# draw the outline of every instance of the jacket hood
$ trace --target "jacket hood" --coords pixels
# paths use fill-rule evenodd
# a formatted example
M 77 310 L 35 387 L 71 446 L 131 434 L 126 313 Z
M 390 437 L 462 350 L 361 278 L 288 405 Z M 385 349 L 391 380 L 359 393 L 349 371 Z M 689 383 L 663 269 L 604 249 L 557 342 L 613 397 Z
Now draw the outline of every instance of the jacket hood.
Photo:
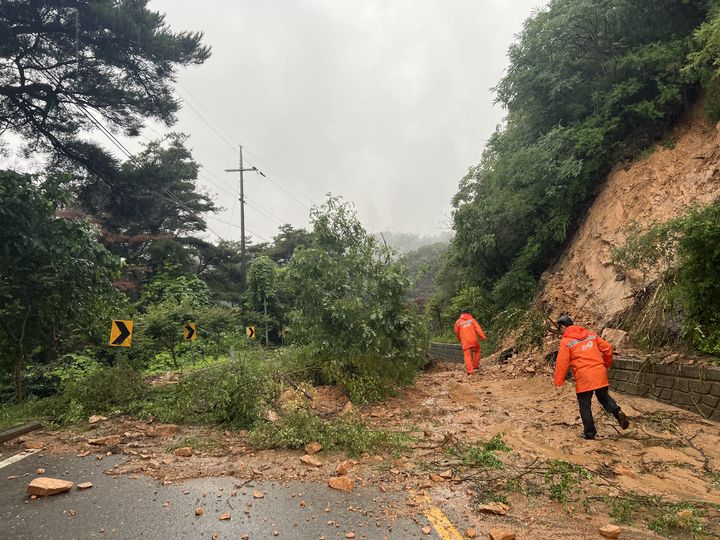
M 459 318 L 463 320 L 469 320 L 473 318 L 469 313 L 462 313 Z
M 581 326 L 574 325 L 566 328 L 563 334 L 563 338 L 578 339 L 584 339 L 589 335 L 589 331 Z

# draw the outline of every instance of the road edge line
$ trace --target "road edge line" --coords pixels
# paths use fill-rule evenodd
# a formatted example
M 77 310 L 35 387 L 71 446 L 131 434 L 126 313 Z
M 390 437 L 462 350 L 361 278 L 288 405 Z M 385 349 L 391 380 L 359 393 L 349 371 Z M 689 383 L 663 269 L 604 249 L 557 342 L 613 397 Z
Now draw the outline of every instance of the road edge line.
M 10 465 L 19 461 L 36 453 L 40 451 L 40 449 L 28 449 L 30 450 L 25 450 L 6 459 L 0 462 L 0 469 Z

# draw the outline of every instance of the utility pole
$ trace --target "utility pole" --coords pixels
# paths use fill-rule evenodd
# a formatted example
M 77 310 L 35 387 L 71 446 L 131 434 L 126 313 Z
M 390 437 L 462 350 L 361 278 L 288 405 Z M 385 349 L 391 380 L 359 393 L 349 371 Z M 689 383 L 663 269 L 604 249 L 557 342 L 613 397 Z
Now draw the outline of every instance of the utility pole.
M 244 195 L 244 178 L 243 173 L 247 171 L 253 171 L 263 176 L 265 175 L 255 167 L 244 168 L 243 157 L 243 149 L 241 144 L 239 147 L 239 169 L 225 169 L 225 172 L 239 172 L 240 188 L 240 195 L 239 200 L 241 203 L 240 215 L 241 213 L 241 300 L 241 310 L 244 311 L 244 304 L 243 299 L 246 288 L 246 256 L 244 208 L 245 204 Z

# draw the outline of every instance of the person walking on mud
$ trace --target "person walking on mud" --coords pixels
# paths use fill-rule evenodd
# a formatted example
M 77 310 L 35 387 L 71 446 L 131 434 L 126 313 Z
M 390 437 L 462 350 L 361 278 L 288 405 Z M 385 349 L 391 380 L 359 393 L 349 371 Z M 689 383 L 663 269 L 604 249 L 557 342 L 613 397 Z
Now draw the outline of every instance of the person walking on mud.
M 463 309 L 460 316 L 454 325 L 454 331 L 458 340 L 462 345 L 466 370 L 468 376 L 472 375 L 473 371 L 479 368 L 481 353 L 479 339 L 486 340 L 486 337 L 480 325 L 466 309 Z
M 584 429 L 580 436 L 585 439 L 593 440 L 597 434 L 591 409 L 593 392 L 604 409 L 615 417 L 623 430 L 628 429 L 629 420 L 609 393 L 609 383 L 607 373 L 613 362 L 613 346 L 605 340 L 582 327 L 574 325 L 572 319 L 564 314 L 557 321 L 558 328 L 563 332 L 557 357 L 554 380 L 554 384 L 558 390 L 562 387 L 569 367 L 574 377 L 579 409 Z

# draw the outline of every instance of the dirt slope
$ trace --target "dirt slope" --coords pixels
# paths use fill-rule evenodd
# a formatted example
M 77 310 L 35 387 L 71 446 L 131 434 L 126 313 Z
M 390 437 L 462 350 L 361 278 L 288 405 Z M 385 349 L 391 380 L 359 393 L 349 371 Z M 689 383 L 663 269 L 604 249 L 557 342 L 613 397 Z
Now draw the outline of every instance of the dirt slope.
M 640 277 L 631 275 L 622 281 L 612 263 L 611 248 L 624 244 L 628 228 L 635 223 L 642 232 L 653 225 L 682 215 L 691 206 L 710 203 L 720 198 L 720 126 L 709 126 L 703 115 L 701 106 L 697 106 L 673 134 L 675 145 L 671 150 L 660 146 L 649 158 L 613 171 L 582 225 L 558 263 L 543 276 L 544 287 L 540 297 L 544 304 L 551 306 L 553 316 L 562 312 L 576 314 L 587 301 L 578 322 L 600 328 L 633 303 L 632 292 Z

